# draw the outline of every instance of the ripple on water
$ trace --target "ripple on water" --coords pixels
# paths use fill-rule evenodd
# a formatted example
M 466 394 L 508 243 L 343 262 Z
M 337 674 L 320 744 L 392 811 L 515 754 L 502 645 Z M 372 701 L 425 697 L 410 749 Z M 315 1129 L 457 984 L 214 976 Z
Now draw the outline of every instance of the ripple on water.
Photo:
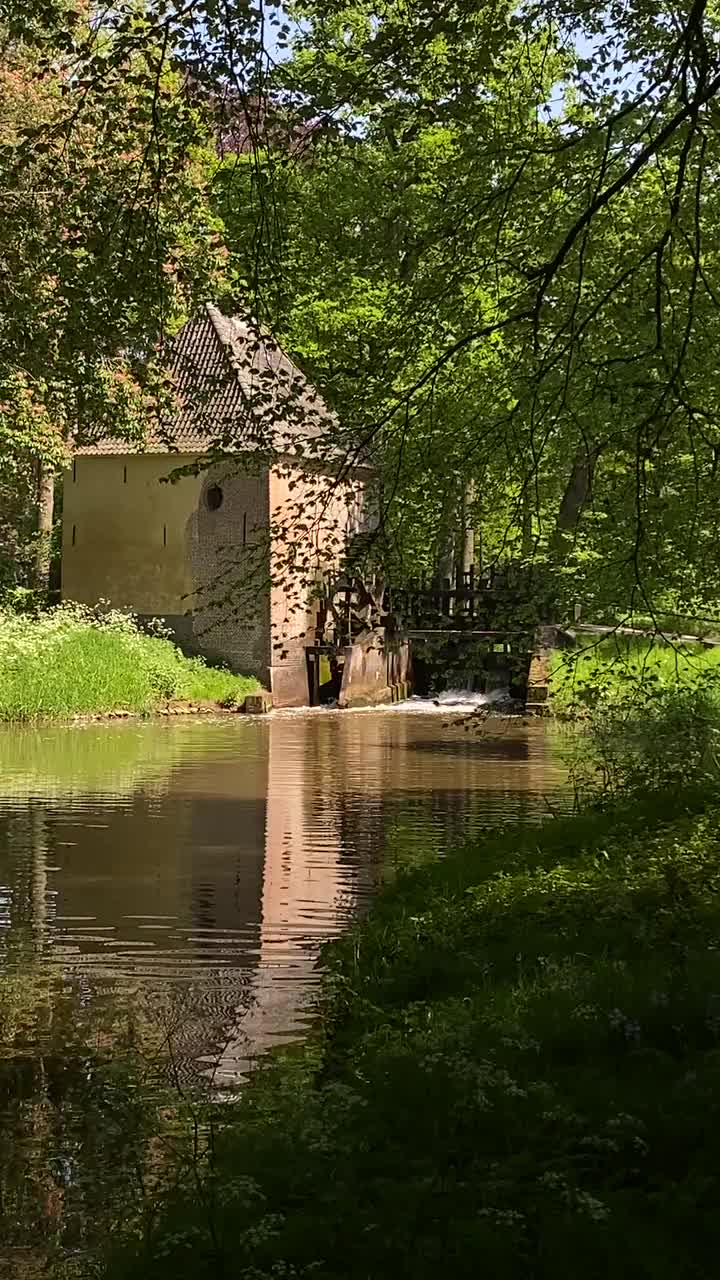
M 146 1042 L 166 1044 L 171 1034 L 186 1065 L 219 1061 L 221 1074 L 229 1077 L 239 1060 L 306 1027 L 319 946 L 366 908 L 385 863 L 505 821 L 541 815 L 545 796 L 563 783 L 542 726 L 504 723 L 478 737 L 446 715 L 417 714 L 413 707 L 361 713 L 317 711 L 276 714 L 268 719 L 92 725 L 0 732 L 0 938 L 6 970 L 18 987 L 46 982 L 111 1022 L 113 1009 L 142 1012 Z M 33 1017 L 23 1023 L 31 1047 Z M 176 1025 L 180 1007 L 186 1026 Z

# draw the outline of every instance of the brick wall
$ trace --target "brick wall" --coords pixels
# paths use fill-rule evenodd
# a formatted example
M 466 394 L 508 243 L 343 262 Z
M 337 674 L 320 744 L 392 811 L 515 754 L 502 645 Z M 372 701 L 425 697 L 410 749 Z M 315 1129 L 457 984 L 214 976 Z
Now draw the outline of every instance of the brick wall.
M 189 531 L 188 548 L 195 588 L 193 603 L 193 628 L 196 647 L 211 659 L 223 661 L 239 672 L 254 675 L 268 686 L 271 655 L 269 565 L 267 534 L 269 519 L 269 490 L 267 469 L 244 473 L 235 464 L 223 463 L 211 468 L 204 477 L 198 505 Z
M 333 475 L 306 471 L 296 466 L 276 466 L 270 473 L 269 494 L 272 535 L 270 553 L 272 584 L 270 591 L 270 615 L 273 649 L 270 685 L 278 705 L 305 705 L 309 697 L 305 647 L 313 641 L 317 605 L 312 598 L 312 585 L 323 572 L 331 572 L 340 564 L 348 534 L 356 531 L 362 522 L 362 481 L 353 480 L 341 485 Z M 288 548 L 295 554 L 299 566 L 296 575 L 288 571 Z

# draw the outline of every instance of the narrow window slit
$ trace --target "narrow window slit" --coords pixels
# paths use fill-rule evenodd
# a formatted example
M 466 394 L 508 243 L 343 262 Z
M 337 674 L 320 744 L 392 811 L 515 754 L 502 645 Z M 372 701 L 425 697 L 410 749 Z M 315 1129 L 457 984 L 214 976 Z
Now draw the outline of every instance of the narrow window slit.
M 123 483 L 127 483 L 127 466 L 125 465 L 123 469 Z
M 242 539 L 243 545 L 246 545 L 247 537 L 247 515 L 248 514 L 244 513 L 243 518 L 243 530 Z
M 76 526 L 77 525 L 73 524 L 72 529 L 72 546 L 76 546 Z
M 167 547 L 167 527 L 165 523 L 163 526 L 163 545 Z
M 72 471 L 72 478 L 74 484 L 77 478 L 76 466 L 76 462 L 77 461 L 73 460 Z

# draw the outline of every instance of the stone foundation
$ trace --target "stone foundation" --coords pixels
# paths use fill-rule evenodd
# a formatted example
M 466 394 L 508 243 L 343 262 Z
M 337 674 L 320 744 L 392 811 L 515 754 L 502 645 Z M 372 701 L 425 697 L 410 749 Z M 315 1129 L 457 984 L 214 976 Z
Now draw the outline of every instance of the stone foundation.
M 526 696 L 526 711 L 540 715 L 549 713 L 550 679 L 553 656 L 556 651 L 574 646 L 574 637 L 558 626 L 548 625 L 538 627 L 535 634 L 533 651 L 531 655 L 528 676 Z

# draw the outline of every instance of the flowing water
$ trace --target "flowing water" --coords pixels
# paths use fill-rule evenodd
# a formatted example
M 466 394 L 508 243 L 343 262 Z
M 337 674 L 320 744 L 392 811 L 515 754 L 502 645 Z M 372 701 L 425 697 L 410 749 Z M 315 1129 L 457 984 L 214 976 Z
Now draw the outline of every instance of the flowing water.
M 42 1242 L 81 1247 L 89 1221 L 102 1219 L 147 1121 L 136 1076 L 138 1062 L 185 1094 L 191 1085 L 235 1086 L 255 1054 L 304 1032 L 310 1018 L 318 948 L 366 908 L 384 869 L 418 857 L 438 844 L 502 823 L 541 815 L 564 779 L 541 724 L 498 721 L 478 734 L 452 718 L 453 709 L 410 706 L 367 712 L 308 711 L 253 718 L 120 723 L 0 730 L 0 1237 L 0 1276 L 21 1275 Z

